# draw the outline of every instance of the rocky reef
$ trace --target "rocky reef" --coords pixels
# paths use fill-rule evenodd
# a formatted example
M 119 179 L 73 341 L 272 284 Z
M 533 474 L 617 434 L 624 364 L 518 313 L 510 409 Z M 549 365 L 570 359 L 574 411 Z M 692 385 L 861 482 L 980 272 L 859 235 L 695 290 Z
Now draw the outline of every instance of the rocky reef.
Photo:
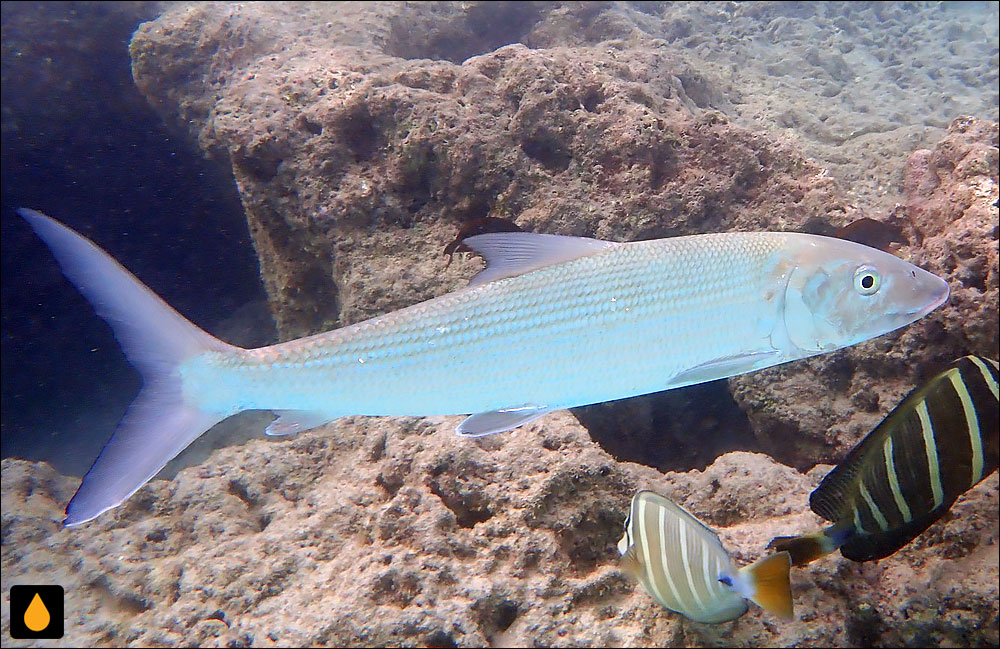
M 898 254 L 948 280 L 951 292 L 948 302 L 933 314 L 902 330 L 837 353 L 730 379 L 736 401 L 746 410 L 764 450 L 786 463 L 806 468 L 821 457 L 825 462 L 840 457 L 866 434 L 905 394 L 955 359 L 969 352 L 995 359 L 998 345 L 998 284 L 998 158 L 996 122 L 960 116 L 950 126 L 946 135 L 932 150 L 918 149 L 907 158 L 901 199 L 883 219 L 898 228 L 906 244 L 893 247 Z
M 914 386 L 962 353 L 998 356 L 998 160 L 996 115 L 958 116 L 986 109 L 969 97 L 927 107 L 926 121 L 859 109 L 858 77 L 892 78 L 896 102 L 930 71 L 913 62 L 885 62 L 912 21 L 928 21 L 931 7 L 843 9 L 844 22 L 812 5 L 719 3 L 654 8 L 641 3 L 183 4 L 138 28 L 130 45 L 135 83 L 162 116 L 235 174 L 280 335 L 287 339 L 357 321 L 459 288 L 482 264 L 476 258 L 441 254 L 463 224 L 482 216 L 508 217 L 527 230 L 625 241 L 724 230 L 794 230 L 826 234 L 868 215 L 899 231 L 893 252 L 950 280 L 950 303 L 905 330 L 840 352 L 709 385 L 557 413 L 508 434 L 473 441 L 454 437 L 455 418 L 346 418 L 290 439 L 259 439 L 220 449 L 168 480 L 152 481 L 122 506 L 79 529 L 61 529 L 58 520 L 77 483 L 42 464 L 3 461 L 3 584 L 56 580 L 67 588 L 67 645 L 610 645 L 753 646 L 996 645 L 998 638 L 997 475 L 970 491 L 945 518 L 896 555 L 874 564 L 855 564 L 835 554 L 792 574 L 797 620 L 783 624 L 755 608 L 733 623 L 700 626 L 662 609 L 618 570 L 615 547 L 631 494 L 640 487 L 659 490 L 717 529 L 739 564 L 755 560 L 773 536 L 809 532 L 823 523 L 808 510 L 807 496 L 824 474 Z M 799 104 L 779 81 L 798 78 L 821 99 L 827 118 Z M 958 16 L 938 16 L 929 34 L 981 37 Z M 870 20 L 889 27 L 869 37 Z M 938 69 L 939 84 L 957 83 Z
M 449 432 L 460 418 L 350 419 L 282 441 L 257 440 L 216 451 L 204 464 L 182 470 L 172 481 L 154 480 L 121 507 L 79 529 L 60 529 L 61 512 L 77 483 L 42 464 L 3 461 L 3 570 L 5 583 L 57 582 L 66 587 L 67 634 L 59 645 L 216 646 L 362 645 L 415 646 L 752 646 L 989 645 L 997 642 L 997 473 L 962 498 L 947 517 L 899 553 L 876 564 L 856 564 L 833 555 L 791 575 L 797 620 L 784 624 L 754 607 L 742 619 L 719 625 L 696 624 L 664 610 L 618 569 L 616 548 L 629 501 L 636 488 L 650 488 L 667 495 L 716 528 L 738 564 L 753 562 L 774 535 L 812 531 L 822 522 L 806 508 L 807 495 L 830 467 L 821 465 L 804 475 L 761 454 L 734 452 L 721 456 L 703 471 L 661 473 L 649 467 L 617 461 L 598 447 L 572 415 L 563 412 L 510 434 L 469 442 Z

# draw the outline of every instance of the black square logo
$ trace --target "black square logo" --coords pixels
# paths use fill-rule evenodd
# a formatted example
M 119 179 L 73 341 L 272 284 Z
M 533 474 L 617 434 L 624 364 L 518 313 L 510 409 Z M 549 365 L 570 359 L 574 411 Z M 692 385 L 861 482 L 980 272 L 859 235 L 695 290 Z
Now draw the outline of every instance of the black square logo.
M 55 639 L 62 638 L 64 634 L 64 590 L 62 586 L 54 585 L 13 585 L 10 592 L 10 636 L 15 639 Z

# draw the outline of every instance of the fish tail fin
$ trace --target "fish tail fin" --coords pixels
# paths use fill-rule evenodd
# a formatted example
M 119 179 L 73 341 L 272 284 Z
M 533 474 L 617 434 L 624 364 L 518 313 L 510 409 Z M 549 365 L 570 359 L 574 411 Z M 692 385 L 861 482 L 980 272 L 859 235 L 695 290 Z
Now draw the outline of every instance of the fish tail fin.
M 788 621 L 793 618 L 793 605 L 791 595 L 789 576 L 791 564 L 791 558 L 788 552 L 780 552 L 765 557 L 741 570 L 749 591 L 746 596 L 770 613 Z
M 208 412 L 190 403 L 186 397 L 179 364 L 194 355 L 208 351 L 233 352 L 240 350 L 213 337 L 184 318 L 106 253 L 86 238 L 40 212 L 23 208 L 17 210 L 52 251 L 64 273 L 112 328 L 127 358 L 141 372 L 144 387 L 128 410 L 67 506 L 64 524 L 68 526 L 81 524 L 120 504 L 156 474 L 165 464 L 210 427 L 232 412 Z
M 842 545 L 847 535 L 832 527 L 819 532 L 795 537 L 788 537 L 784 536 L 776 537 L 768 544 L 767 548 L 780 552 L 789 552 L 793 566 L 802 566 L 833 552 Z

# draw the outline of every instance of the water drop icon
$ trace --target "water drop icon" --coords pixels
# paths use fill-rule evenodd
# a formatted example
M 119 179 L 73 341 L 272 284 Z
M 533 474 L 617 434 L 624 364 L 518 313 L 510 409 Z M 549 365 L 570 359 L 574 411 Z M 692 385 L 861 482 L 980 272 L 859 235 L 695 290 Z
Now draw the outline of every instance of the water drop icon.
M 37 592 L 33 598 L 26 610 L 24 616 L 24 621 L 27 628 L 34 632 L 39 632 L 45 629 L 49 625 L 51 618 L 50 614 Z

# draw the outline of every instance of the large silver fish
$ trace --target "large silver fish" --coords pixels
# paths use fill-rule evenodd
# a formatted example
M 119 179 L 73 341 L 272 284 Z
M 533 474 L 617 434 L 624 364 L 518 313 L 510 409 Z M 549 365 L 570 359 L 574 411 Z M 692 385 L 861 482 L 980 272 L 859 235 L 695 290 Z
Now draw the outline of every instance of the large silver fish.
M 943 280 L 892 255 L 850 242 L 813 235 L 774 232 L 709 234 L 627 243 L 521 232 L 482 234 L 464 241 L 487 259 L 487 267 L 465 288 L 349 327 L 257 349 L 242 349 L 220 341 L 191 324 L 90 241 L 39 212 L 18 210 L 51 249 L 65 272 L 113 328 L 127 356 L 144 376 L 144 386 L 67 508 L 66 525 L 80 524 L 121 503 L 192 441 L 217 422 L 244 409 L 272 409 L 280 413 L 267 432 L 282 434 L 310 428 L 344 415 L 438 415 L 475 413 L 458 426 L 459 435 L 475 436 L 510 430 L 553 410 L 601 402 L 728 377 L 852 345 L 913 322 L 946 301 L 949 289 Z

